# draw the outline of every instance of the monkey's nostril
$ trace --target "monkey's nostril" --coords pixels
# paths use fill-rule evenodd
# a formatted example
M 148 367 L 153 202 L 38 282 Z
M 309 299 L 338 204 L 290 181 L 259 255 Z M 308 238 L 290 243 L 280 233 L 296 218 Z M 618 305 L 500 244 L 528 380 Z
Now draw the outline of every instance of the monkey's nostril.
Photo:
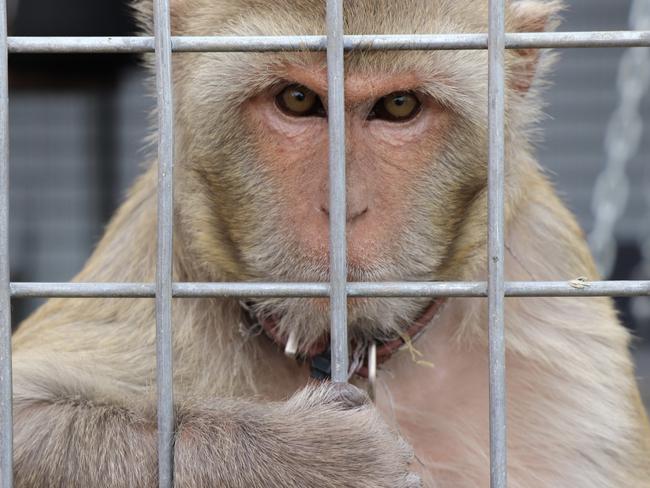
M 350 223 L 366 214 L 368 210 L 368 207 L 364 207 L 360 209 L 348 208 L 347 216 L 346 220 L 349 224 Z
M 352 218 L 356 218 L 361 216 L 367 213 L 368 211 L 368 207 L 364 207 L 362 210 L 351 216 Z
M 348 207 L 347 209 L 346 222 L 349 223 L 362 216 L 368 212 L 368 208 L 367 206 L 360 209 L 356 209 Z M 326 206 L 321 206 L 320 210 L 329 218 L 330 216 L 329 208 L 325 207 Z

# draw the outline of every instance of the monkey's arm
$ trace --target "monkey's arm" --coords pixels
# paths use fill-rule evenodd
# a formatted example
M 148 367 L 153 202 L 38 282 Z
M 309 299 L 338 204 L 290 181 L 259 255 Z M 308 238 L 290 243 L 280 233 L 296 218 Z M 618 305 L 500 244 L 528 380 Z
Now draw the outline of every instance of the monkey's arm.
M 357 487 L 368 486 L 409 488 L 419 486 L 418 479 L 408 473 L 409 449 L 397 440 L 357 390 L 326 386 L 304 390 L 285 403 L 258 404 L 239 400 L 216 400 L 212 401 L 182 400 L 176 404 L 175 487 Z M 98 381 L 87 383 L 93 373 L 65 372 L 58 365 L 59 380 L 55 383 L 41 383 L 32 364 L 27 374 L 17 368 L 15 378 L 15 478 L 17 488 L 76 487 L 157 487 L 156 421 L 154 401 L 125 397 L 115 398 L 115 390 L 103 392 L 97 390 Z

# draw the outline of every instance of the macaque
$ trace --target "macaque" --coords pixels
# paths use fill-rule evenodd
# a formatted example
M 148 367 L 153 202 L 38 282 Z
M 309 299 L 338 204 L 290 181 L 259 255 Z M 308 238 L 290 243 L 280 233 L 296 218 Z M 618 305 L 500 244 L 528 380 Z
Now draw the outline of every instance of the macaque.
M 175 408 L 174 487 L 361 488 L 475 488 L 489 485 L 487 313 L 485 298 L 355 298 L 348 301 L 353 372 L 350 387 L 312 378 L 316 358 L 326 358 L 330 303 L 325 298 L 237 299 L 179 298 L 173 301 Z M 324 52 L 180 53 L 173 56 L 175 120 L 175 196 L 174 281 L 321 282 L 328 280 L 328 167 L 327 66 Z M 361 50 L 345 55 L 348 281 L 481 281 L 486 279 L 487 57 L 486 50 L 386 52 Z M 150 299 L 52 299 L 26 320 L 14 335 L 15 479 L 17 488 L 156 487 L 157 479 L 154 301 Z M 630 339 L 608 298 L 507 298 L 506 305 L 508 451 L 510 488 L 650 488 L 650 433 L 628 350 Z M 534 48 L 506 52 L 506 279 L 511 280 L 567 280 L 599 278 L 579 227 L 559 199 L 535 159 L 531 139 L 541 115 L 540 86 L 553 57 Z M 322 35 L 325 31 L 325 0 L 172 0 L 172 27 L 174 35 Z M 113 219 L 77 282 L 154 282 L 156 258 L 156 164 L 154 160 Z M 487 31 L 487 0 L 352 0 L 344 2 L 346 34 L 478 33 Z M 555 28 L 562 5 L 554 0 L 507 1 L 507 32 L 538 32 Z M 380 365 L 375 404 L 364 395 L 365 346 L 374 343 L 386 346 L 401 338 L 409 347 L 386 352 Z M 145 32 L 151 32 L 151 0 L 139 0 L 135 9 Z M 295 344 L 298 359 L 287 357 L 281 349 L 289 336 Z

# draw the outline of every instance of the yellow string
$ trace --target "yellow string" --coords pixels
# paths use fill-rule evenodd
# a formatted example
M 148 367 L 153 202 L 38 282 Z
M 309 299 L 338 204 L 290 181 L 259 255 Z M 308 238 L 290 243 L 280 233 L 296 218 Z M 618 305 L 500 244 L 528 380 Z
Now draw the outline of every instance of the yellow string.
M 431 368 L 433 368 L 436 366 L 431 362 L 419 358 L 423 358 L 423 353 L 418 350 L 414 345 L 410 336 L 409 336 L 403 332 L 400 332 L 400 336 L 404 342 L 411 355 L 413 362 L 419 365 Z

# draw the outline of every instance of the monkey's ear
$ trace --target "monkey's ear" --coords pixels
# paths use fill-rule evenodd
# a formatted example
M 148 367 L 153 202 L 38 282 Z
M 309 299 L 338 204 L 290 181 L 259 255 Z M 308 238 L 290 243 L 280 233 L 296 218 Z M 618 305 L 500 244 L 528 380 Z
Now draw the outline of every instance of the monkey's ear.
M 560 23 L 559 15 L 565 6 L 561 0 L 520 0 L 510 4 L 507 14 L 506 25 L 507 32 L 529 32 L 534 33 L 555 30 Z M 526 92 L 530 89 L 538 70 L 540 55 L 539 49 L 514 49 L 514 58 L 510 67 L 510 84 L 516 91 Z

